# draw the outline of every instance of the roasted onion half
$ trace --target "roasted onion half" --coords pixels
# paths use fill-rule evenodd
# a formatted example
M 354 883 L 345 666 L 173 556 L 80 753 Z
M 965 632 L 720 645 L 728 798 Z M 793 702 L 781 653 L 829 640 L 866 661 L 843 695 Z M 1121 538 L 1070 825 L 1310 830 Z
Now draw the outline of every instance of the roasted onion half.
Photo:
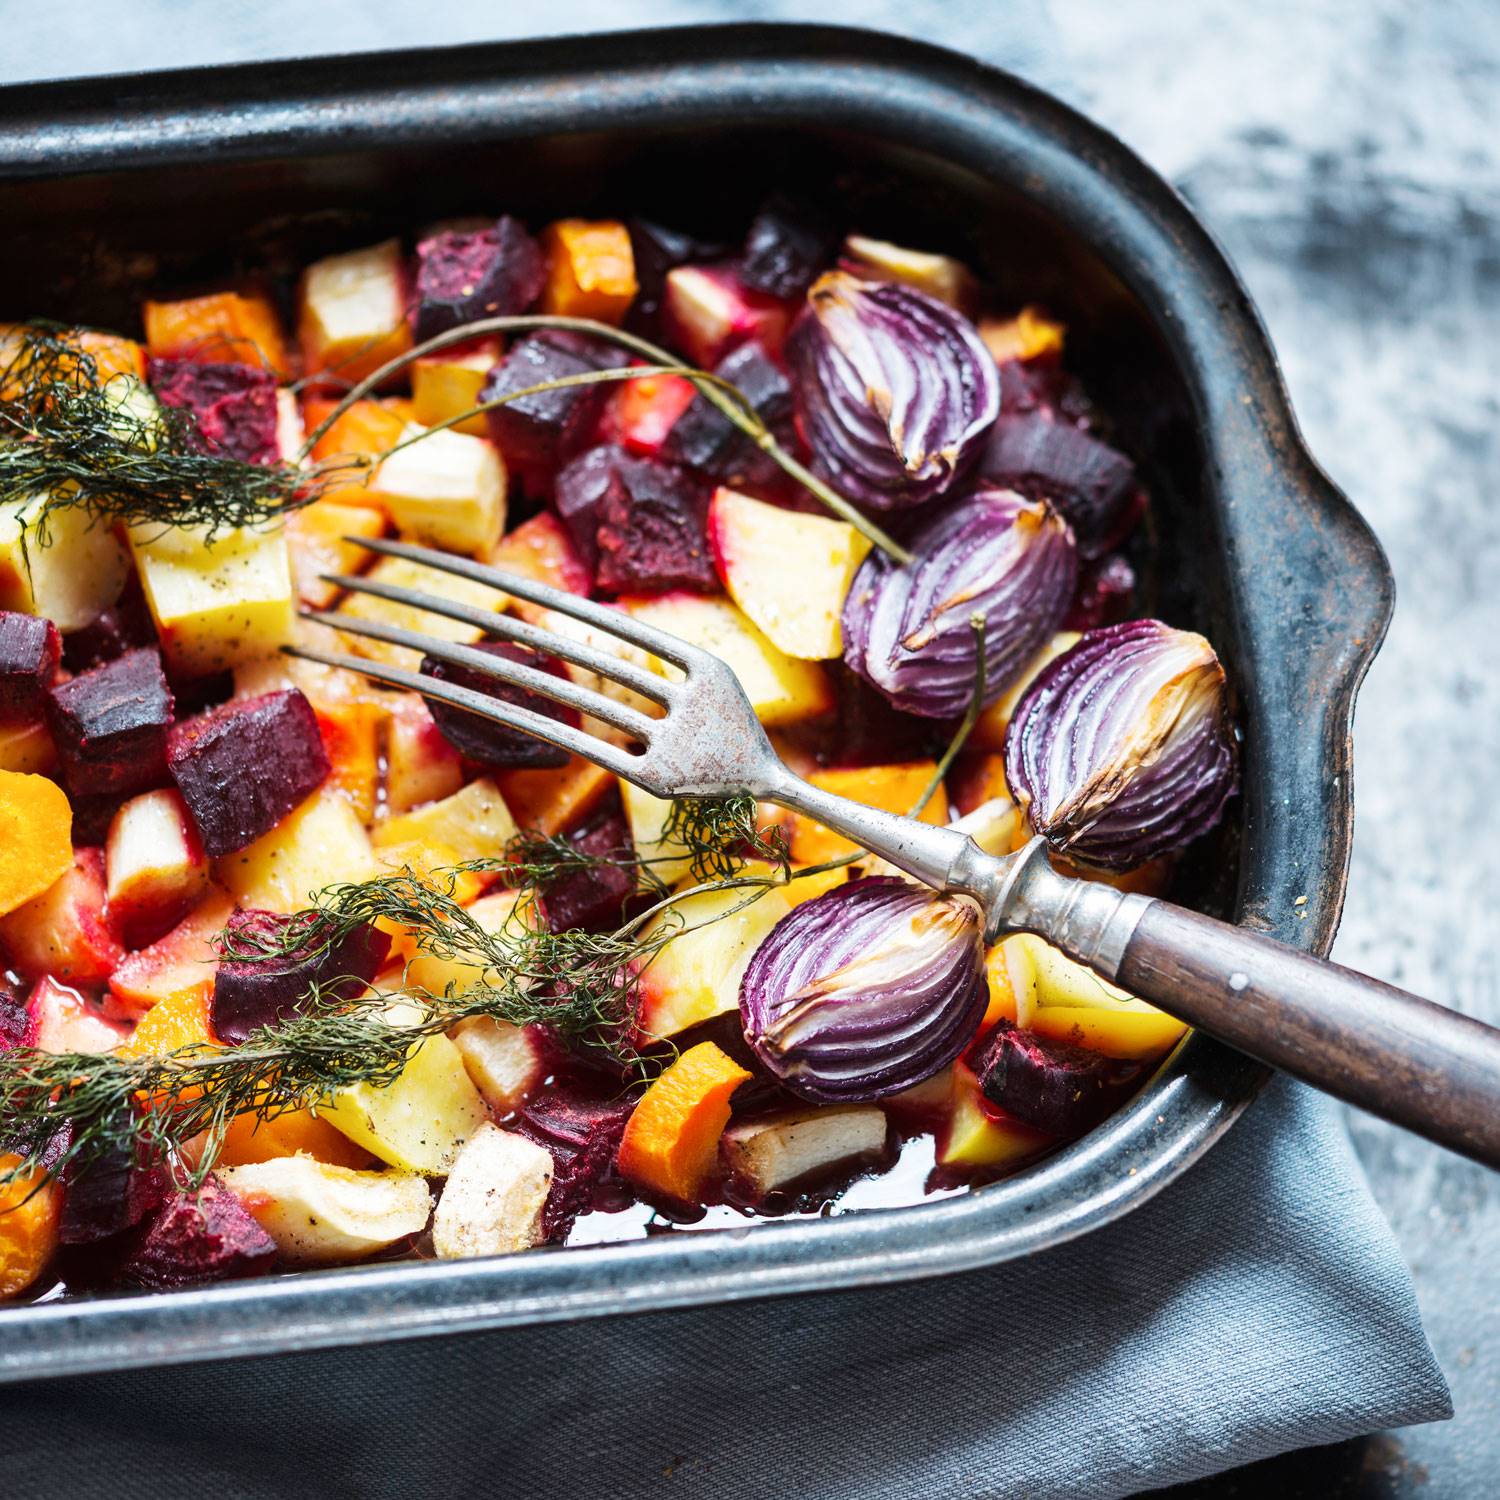
M 1006 732 L 1006 779 L 1035 831 L 1072 860 L 1109 869 L 1127 869 L 1181 849 L 1216 825 L 1237 782 L 1238 740 L 1228 706 L 1225 673 L 1210 643 L 1200 635 L 1146 618 L 1087 631 L 1072 648 L 1046 666 L 1019 702 Z

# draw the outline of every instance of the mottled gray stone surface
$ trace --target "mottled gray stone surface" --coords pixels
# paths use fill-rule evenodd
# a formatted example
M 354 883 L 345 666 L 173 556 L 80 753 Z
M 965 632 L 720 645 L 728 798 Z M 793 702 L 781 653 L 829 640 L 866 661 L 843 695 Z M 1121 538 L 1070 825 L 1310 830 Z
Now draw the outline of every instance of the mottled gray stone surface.
M 1500 1022 L 1492 944 L 1500 895 L 1500 338 L 1500 5 L 1493 0 L 1216 0 L 1160 5 L 1147 0 L 866 0 L 862 3 L 780 4 L 759 0 L 555 0 L 541 8 L 446 0 L 440 7 L 378 0 L 227 0 L 195 5 L 178 0 L 0 0 L 0 80 L 689 20 L 824 19 L 878 26 L 969 51 L 1050 87 L 1111 127 L 1184 190 L 1230 252 L 1265 314 L 1312 449 L 1372 522 L 1390 553 L 1400 591 L 1396 623 L 1362 697 L 1356 733 L 1358 832 L 1346 920 L 1336 953 L 1346 962 Z M 1458 1403 L 1455 1421 L 1193 1487 L 1193 1494 L 1394 1495 L 1460 1500 L 1500 1493 L 1500 1180 L 1374 1122 L 1354 1120 L 1355 1139 L 1412 1265 L 1428 1326 Z

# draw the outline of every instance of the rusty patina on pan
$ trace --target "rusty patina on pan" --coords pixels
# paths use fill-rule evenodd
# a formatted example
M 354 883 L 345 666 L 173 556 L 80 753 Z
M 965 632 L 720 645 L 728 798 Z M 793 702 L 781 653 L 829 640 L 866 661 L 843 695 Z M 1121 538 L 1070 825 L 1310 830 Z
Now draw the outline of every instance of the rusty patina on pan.
M 1247 740 L 1239 814 L 1186 873 L 1179 897 L 1325 954 L 1341 909 L 1352 828 L 1350 725 L 1354 696 L 1388 623 L 1394 588 L 1378 543 L 1304 448 L 1259 317 L 1217 247 L 1170 188 L 1107 133 L 1016 79 L 914 41 L 834 28 L 768 26 L 679 30 L 37 85 L 0 92 L 0 320 L 56 311 L 105 326 L 132 326 L 142 289 L 223 274 L 227 263 L 284 265 L 458 212 L 691 211 L 709 226 L 742 222 L 768 184 L 811 184 L 868 232 L 950 251 L 972 261 L 1003 294 L 1043 301 L 1071 324 L 1070 353 L 1151 479 L 1158 533 L 1155 611 L 1205 630 L 1234 677 Z M 1190 1036 L 1133 1104 L 1075 1145 L 999 1186 L 918 1206 L 474 1262 L 404 1263 L 295 1275 L 170 1294 L 109 1296 L 0 1310 L 0 1378 L 18 1379 L 669 1307 L 949 1273 L 1030 1253 L 1102 1225 L 1153 1195 L 1216 1141 L 1264 1084 L 1265 1070 L 1209 1040 Z

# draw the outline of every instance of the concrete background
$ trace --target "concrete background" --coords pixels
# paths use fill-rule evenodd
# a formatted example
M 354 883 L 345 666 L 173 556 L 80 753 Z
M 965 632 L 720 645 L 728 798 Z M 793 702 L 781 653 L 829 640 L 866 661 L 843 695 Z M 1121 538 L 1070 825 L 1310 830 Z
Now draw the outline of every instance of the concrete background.
M 435 6 L 383 0 L 72 0 L 66 5 L 0 0 L 0 80 L 704 20 L 821 19 L 883 27 L 970 52 L 1048 87 L 1112 128 L 1180 187 L 1228 249 L 1266 317 L 1312 449 L 1369 518 L 1390 554 L 1399 586 L 1395 626 L 1363 692 L 1356 730 L 1358 829 L 1347 913 L 1336 953 L 1344 962 L 1500 1023 L 1500 992 L 1490 949 L 1500 897 L 1500 187 L 1500 5 L 1493 0 L 1192 0 L 1154 5 L 1150 0 L 861 0 L 843 5 L 742 0 L 555 0 L 535 9 L 451 0 Z M 1455 1391 L 1455 1421 L 1277 1461 L 1178 1493 L 1213 1495 L 1404 1496 L 1449 1500 L 1500 1494 L 1500 1181 L 1384 1125 L 1353 1119 L 1353 1136 L 1412 1267 L 1433 1344 Z

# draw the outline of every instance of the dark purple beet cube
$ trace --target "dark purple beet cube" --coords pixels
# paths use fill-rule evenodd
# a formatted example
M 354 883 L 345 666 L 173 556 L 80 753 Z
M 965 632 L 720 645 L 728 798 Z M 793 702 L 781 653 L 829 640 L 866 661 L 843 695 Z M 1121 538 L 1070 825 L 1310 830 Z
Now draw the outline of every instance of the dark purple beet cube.
M 375 977 L 389 956 L 390 936 L 368 924 L 335 939 L 324 916 L 312 910 L 289 915 L 257 910 L 232 912 L 221 940 L 221 957 L 215 974 L 211 1013 L 214 1032 L 223 1042 L 240 1045 L 257 1029 L 292 1018 L 316 988 L 324 1001 L 352 999 Z
M 1136 576 L 1134 568 L 1122 554 L 1112 553 L 1081 569 L 1074 600 L 1061 628 L 1081 632 L 1126 620 L 1135 612 Z
M 1003 1019 L 982 1053 L 976 1068 L 985 1097 L 1009 1114 L 1039 1130 L 1062 1137 L 1077 1136 L 1107 1116 L 1138 1083 L 1145 1069 L 1140 1061 L 1115 1059 L 1078 1046 L 1036 1036 Z
M 518 473 L 529 494 L 545 496 L 559 467 L 589 443 L 610 390 L 607 383 L 566 387 L 529 394 L 487 413 L 490 432 L 510 468 Z M 628 365 L 628 354 L 602 341 L 566 331 L 547 330 L 518 340 L 491 373 L 480 395 L 481 403 L 560 379 Z
M 209 363 L 176 359 L 151 359 L 147 379 L 158 399 L 168 406 L 190 410 L 196 419 L 197 446 L 203 451 L 228 456 L 250 463 L 271 464 L 278 460 L 276 381 L 271 371 L 240 363 Z
M 597 550 L 596 585 L 604 592 L 619 594 L 653 594 L 682 588 L 711 594 L 720 588 L 707 537 L 708 489 L 693 473 L 675 465 L 614 449 L 612 464 L 618 483 L 608 486 L 601 498 L 596 531 Z
M 61 1171 L 65 1190 L 59 1230 L 60 1242 L 65 1245 L 82 1245 L 101 1241 L 137 1224 L 163 1201 L 167 1191 L 167 1175 L 159 1165 L 144 1163 L 133 1143 L 113 1146 L 97 1155 L 70 1160 Z
M 1135 467 L 1124 454 L 1072 424 L 1034 413 L 1001 416 L 993 427 L 979 468 L 984 479 L 1034 498 L 1044 498 L 1053 503 L 1074 529 L 1081 555 L 1088 559 L 1108 549 L 1118 538 L 1120 524 L 1137 490 Z
M 627 316 L 627 327 L 649 335 L 657 330 L 666 275 L 679 265 L 718 261 L 727 254 L 727 246 L 703 241 L 691 235 L 648 220 L 632 219 L 627 222 L 639 290 Z
M 67 790 L 72 796 L 126 796 L 158 786 L 165 780 L 168 731 L 172 723 L 174 702 L 157 649 L 143 646 L 49 689 L 47 711 Z
M 167 767 L 191 815 L 206 853 L 215 858 L 240 850 L 270 830 L 323 783 L 331 768 L 313 709 L 300 689 L 289 689 L 234 701 L 173 727 L 167 750 Z
M 33 1034 L 32 1018 L 27 1006 L 26 999 L 4 976 L 0 974 L 0 1052 L 29 1044 Z
M 597 567 L 598 557 L 597 531 L 604 500 L 613 491 L 622 491 L 616 465 L 622 450 L 611 445 L 592 447 L 574 459 L 557 473 L 553 493 L 553 508 L 566 529 L 576 549 L 591 570 Z
M 831 263 L 839 242 L 838 230 L 817 205 L 806 201 L 795 201 L 779 193 L 767 199 L 750 224 L 738 261 L 739 276 L 747 286 L 776 298 L 798 298 L 804 295 L 819 273 Z
M 69 672 L 77 674 L 114 660 L 135 647 L 155 644 L 157 638 L 155 629 L 138 575 L 131 572 L 119 598 L 86 626 L 64 635 L 62 639 L 63 664 Z
M 467 323 L 488 317 L 517 315 L 527 310 L 540 294 L 545 278 L 545 261 L 539 245 L 517 219 L 504 215 L 494 225 L 473 233 L 445 231 L 418 242 L 410 314 L 415 339 L 420 342 Z
M 591 1211 L 604 1187 L 617 1180 L 614 1164 L 624 1130 L 635 1104 L 630 1100 L 597 1100 L 572 1090 L 553 1089 L 525 1104 L 518 1122 L 519 1131 L 551 1153 L 554 1165 L 553 1180 L 542 1216 L 542 1232 L 549 1241 L 564 1238 L 579 1215 Z
M 616 861 L 566 873 L 542 887 L 542 906 L 549 929 L 555 932 L 576 928 L 598 931 L 618 926 L 637 886 L 635 852 L 628 826 L 619 807 L 612 807 L 566 838 L 581 853 L 596 859 Z
M 558 768 L 569 763 L 568 753 L 520 730 L 513 729 L 432 697 L 425 700 L 443 737 L 464 756 L 483 765 L 499 769 L 536 768 Z M 421 662 L 420 673 L 576 727 L 580 724 L 579 714 L 544 697 L 493 678 L 473 668 L 455 665 L 427 656 Z M 561 662 L 506 643 L 479 643 L 472 649 L 513 662 L 525 664 L 564 680 L 567 674 Z
M 1047 417 L 1087 429 L 1095 425 L 1097 413 L 1081 383 L 1063 367 L 1055 357 L 1040 357 L 1029 360 L 1009 359 L 999 362 L 1001 390 L 1001 411 L 1008 415 L 1037 412 Z
M 737 429 L 700 391 L 670 430 L 662 450 L 663 458 L 691 467 L 726 484 L 767 484 L 779 474 L 778 467 L 751 439 Z M 720 361 L 713 372 L 739 389 L 768 428 L 786 445 L 791 441 L 792 393 L 786 374 L 756 342 L 741 345 Z
M 271 1269 L 276 1259 L 276 1244 L 235 1195 L 210 1176 L 197 1193 L 177 1192 L 158 1207 L 144 1226 L 139 1240 L 120 1266 L 118 1277 L 122 1283 L 151 1290 L 165 1290 L 256 1275 Z
M 36 718 L 44 711 L 47 691 L 52 686 L 61 658 L 61 639 L 55 625 L 50 620 L 34 615 L 0 611 L 0 720 Z

